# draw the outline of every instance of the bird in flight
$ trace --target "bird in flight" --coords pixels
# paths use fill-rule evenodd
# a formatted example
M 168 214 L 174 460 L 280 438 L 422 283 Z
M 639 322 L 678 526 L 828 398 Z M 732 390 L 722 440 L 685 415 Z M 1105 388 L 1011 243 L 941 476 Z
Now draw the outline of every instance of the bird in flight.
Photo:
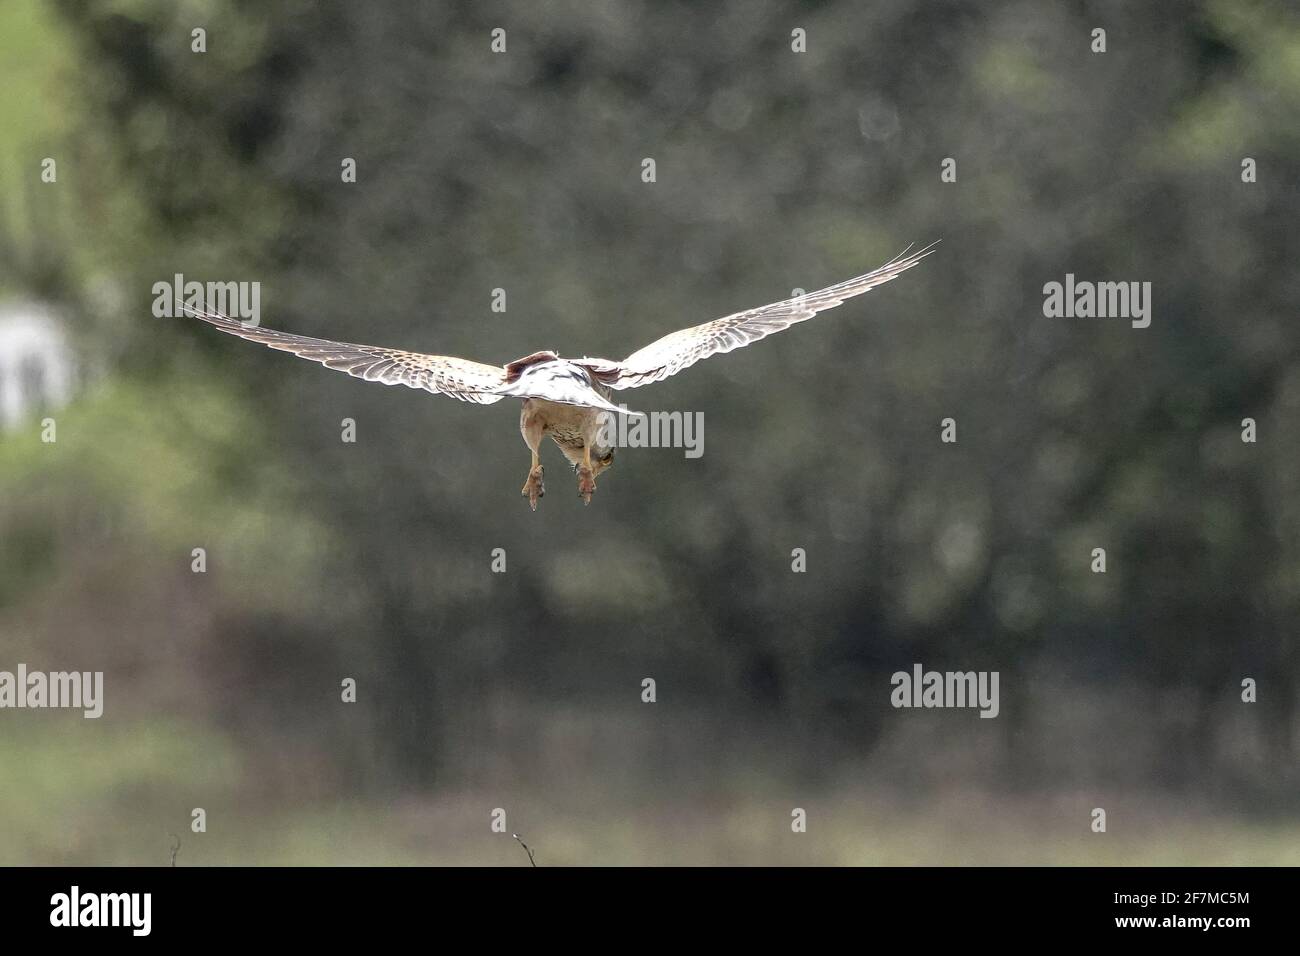
M 499 367 L 459 358 L 312 338 L 249 325 L 223 315 L 181 303 L 182 310 L 227 333 L 305 358 L 364 380 L 421 389 L 476 404 L 491 404 L 508 397 L 522 399 L 520 430 L 533 458 L 522 492 L 534 511 L 544 492 L 540 445 L 548 435 L 560 448 L 577 473 L 579 494 L 589 505 L 597 476 L 613 464 L 614 448 L 603 443 L 605 417 L 610 413 L 637 414 L 611 403 L 612 392 L 658 382 L 710 356 L 730 352 L 803 321 L 889 281 L 916 265 L 933 251 L 933 244 L 915 252 L 903 254 L 869 273 L 813 292 L 737 313 L 666 335 L 620 361 L 596 358 L 566 359 L 551 351 L 538 351 Z

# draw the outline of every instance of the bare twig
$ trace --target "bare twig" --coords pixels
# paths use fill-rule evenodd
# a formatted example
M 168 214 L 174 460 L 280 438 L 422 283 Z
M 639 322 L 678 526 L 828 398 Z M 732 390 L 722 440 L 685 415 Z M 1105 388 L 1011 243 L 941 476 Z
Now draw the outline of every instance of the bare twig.
M 526 852 L 533 867 L 537 866 L 535 861 L 533 852 L 521 838 L 517 833 L 511 835 L 517 840 Z

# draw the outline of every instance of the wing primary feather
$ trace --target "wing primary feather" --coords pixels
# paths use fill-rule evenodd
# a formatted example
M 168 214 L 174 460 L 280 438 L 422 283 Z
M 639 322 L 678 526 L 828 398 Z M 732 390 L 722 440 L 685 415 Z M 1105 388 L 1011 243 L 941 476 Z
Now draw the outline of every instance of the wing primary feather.
M 364 380 L 421 389 L 476 404 L 491 404 L 504 397 L 495 393 L 505 382 L 505 369 L 460 358 L 313 338 L 246 324 L 214 311 L 197 309 L 183 302 L 177 302 L 180 310 L 226 333 L 295 355 Z
M 911 244 L 894 258 L 868 273 L 813 292 L 737 313 L 666 335 L 617 363 L 593 360 L 590 368 L 602 383 L 616 389 L 625 389 L 660 381 L 710 356 L 730 352 L 810 318 L 897 277 L 933 253 L 937 240 L 914 253 Z

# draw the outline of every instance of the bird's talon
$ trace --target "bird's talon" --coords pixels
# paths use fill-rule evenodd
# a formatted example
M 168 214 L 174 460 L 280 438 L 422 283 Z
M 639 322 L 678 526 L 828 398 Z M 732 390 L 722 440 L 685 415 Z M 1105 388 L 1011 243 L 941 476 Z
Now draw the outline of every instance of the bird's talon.
M 590 504 L 591 497 L 596 487 L 593 475 L 590 470 L 585 467 L 580 466 L 578 470 L 579 483 L 578 484 L 578 494 L 583 500 L 585 504 Z
M 529 499 L 529 503 L 532 510 L 536 512 L 538 500 L 545 495 L 543 476 L 543 467 L 539 465 L 529 473 L 528 479 L 521 490 L 521 494 Z

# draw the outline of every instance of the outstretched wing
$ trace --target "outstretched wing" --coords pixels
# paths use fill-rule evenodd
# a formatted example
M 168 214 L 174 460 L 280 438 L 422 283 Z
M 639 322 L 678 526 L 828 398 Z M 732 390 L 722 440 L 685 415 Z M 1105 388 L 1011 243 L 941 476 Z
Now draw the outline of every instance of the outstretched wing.
M 910 255 L 906 251 L 897 258 L 869 273 L 812 293 L 741 312 L 672 333 L 635 352 L 620 363 L 592 360 L 591 370 L 602 383 L 616 389 L 625 389 L 660 381 L 705 358 L 737 349 L 796 324 L 893 279 L 914 266 L 933 251 L 934 243 Z
M 448 356 L 432 355 L 387 348 L 331 341 L 249 326 L 225 316 L 180 305 L 185 312 L 227 333 L 305 358 L 365 380 L 422 389 L 475 404 L 491 404 L 504 397 L 493 392 L 507 382 L 504 368 Z

